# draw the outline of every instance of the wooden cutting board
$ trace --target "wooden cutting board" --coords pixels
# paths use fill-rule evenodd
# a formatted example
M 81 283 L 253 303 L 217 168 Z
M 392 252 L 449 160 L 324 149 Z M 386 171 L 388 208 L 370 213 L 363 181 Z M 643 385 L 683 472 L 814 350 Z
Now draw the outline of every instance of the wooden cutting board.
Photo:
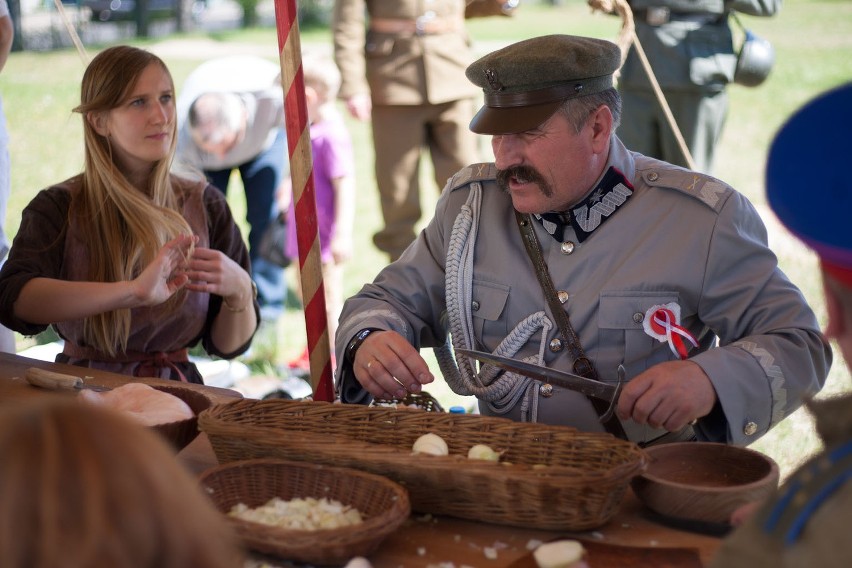
M 590 568 L 703 568 L 697 548 L 686 548 L 638 547 L 617 545 L 583 540 L 582 544 L 586 550 L 586 562 Z M 538 568 L 532 552 L 512 563 L 508 568 Z

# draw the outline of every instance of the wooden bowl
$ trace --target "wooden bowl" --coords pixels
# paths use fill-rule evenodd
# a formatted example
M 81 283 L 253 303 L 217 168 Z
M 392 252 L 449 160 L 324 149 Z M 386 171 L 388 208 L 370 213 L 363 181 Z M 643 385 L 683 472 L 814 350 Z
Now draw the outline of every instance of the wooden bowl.
M 747 503 L 764 499 L 777 488 L 779 477 L 779 466 L 769 457 L 759 452 L 745 448 L 716 443 L 700 442 L 683 442 L 656 446 L 645 449 L 651 461 L 644 472 L 633 478 L 631 485 L 638 498 L 651 510 L 670 519 L 679 519 L 727 525 L 734 510 Z
M 179 452 L 196 438 L 199 432 L 197 416 L 204 410 L 211 406 L 212 402 L 210 398 L 201 392 L 180 386 L 162 386 L 158 385 L 153 388 L 177 397 L 184 401 L 194 413 L 193 417 L 180 421 L 157 425 L 152 428 L 162 436 Z

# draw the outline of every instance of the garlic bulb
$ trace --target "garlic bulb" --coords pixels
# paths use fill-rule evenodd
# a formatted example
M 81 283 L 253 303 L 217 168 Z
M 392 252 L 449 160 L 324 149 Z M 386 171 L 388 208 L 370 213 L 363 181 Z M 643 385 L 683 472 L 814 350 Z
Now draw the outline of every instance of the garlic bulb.
M 499 461 L 501 453 L 493 450 L 490 446 L 483 444 L 476 444 L 469 449 L 468 454 L 468 459 L 476 459 L 488 461 Z
M 445 456 L 449 455 L 448 447 L 445 441 L 438 435 L 431 433 L 427 433 L 418 438 L 413 445 L 412 450 L 415 454 L 419 453 L 440 456 Z
M 570 568 L 585 565 L 582 562 L 585 550 L 580 542 L 575 540 L 559 540 L 540 545 L 533 553 L 538 568 Z

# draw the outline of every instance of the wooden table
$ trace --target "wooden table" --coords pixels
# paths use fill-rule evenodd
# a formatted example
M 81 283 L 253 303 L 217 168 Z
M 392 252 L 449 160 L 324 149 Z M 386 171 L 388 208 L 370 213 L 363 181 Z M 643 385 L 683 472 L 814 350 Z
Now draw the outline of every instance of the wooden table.
M 562 537 L 617 545 L 650 548 L 687 548 L 696 551 L 703 566 L 708 563 L 720 542 L 719 538 L 674 529 L 657 523 L 650 519 L 633 493 L 628 490 L 620 509 L 608 524 L 596 530 L 582 533 L 562 533 L 496 525 L 416 513 L 396 532 L 385 540 L 378 551 L 369 558 L 375 568 L 413 568 L 452 562 L 457 567 L 463 566 L 497 568 L 529 565 L 528 543 L 532 541 L 547 541 Z M 108 386 L 118 386 L 128 381 L 127 377 L 107 372 L 36 360 L 14 355 L 0 353 L 0 406 L 16 399 L 44 396 L 45 391 L 29 385 L 22 378 L 27 368 L 36 367 L 75 375 L 92 377 L 92 383 Z M 190 471 L 197 474 L 218 463 L 206 435 L 202 433 L 177 456 Z M 238 393 L 227 389 L 197 385 L 189 385 L 207 394 L 217 403 L 226 403 L 242 396 Z M 154 385 L 170 382 L 145 378 L 144 382 Z M 496 551 L 497 559 L 486 558 L 486 552 Z

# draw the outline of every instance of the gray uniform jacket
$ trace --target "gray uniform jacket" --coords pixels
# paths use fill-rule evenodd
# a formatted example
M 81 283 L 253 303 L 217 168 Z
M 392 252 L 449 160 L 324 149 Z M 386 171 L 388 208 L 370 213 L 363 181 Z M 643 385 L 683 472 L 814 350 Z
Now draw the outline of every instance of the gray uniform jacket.
M 822 389 L 831 361 L 831 351 L 805 298 L 778 268 L 776 256 L 767 248 L 767 232 L 758 214 L 745 197 L 721 181 L 628 151 L 618 139 L 613 137 L 609 165 L 629 180 L 604 193 L 595 189 L 571 211 L 574 219 L 563 236 L 570 250 L 548 234 L 538 222 L 533 222 L 556 289 L 567 293 L 564 305 L 584 349 L 605 382 L 616 382 L 617 365 L 625 364 L 628 379 L 660 362 L 676 359 L 668 344 L 646 333 L 642 321 L 653 306 L 678 305 L 682 324 L 700 344 L 690 352 L 690 359 L 702 367 L 715 387 L 720 404 L 694 427 L 698 439 L 749 445 L 801 405 L 803 397 Z M 442 346 L 452 330 L 452 345 L 496 352 L 566 370 L 573 368 L 570 351 L 552 343 L 560 337 L 519 234 L 510 197 L 496 186 L 493 164 L 477 164 L 460 171 L 449 183 L 438 202 L 434 218 L 400 260 L 390 265 L 344 305 L 337 337 L 338 384 L 343 402 L 364 402 L 370 396 L 360 388 L 343 354 L 349 340 L 361 329 L 371 327 L 398 331 L 417 348 Z M 533 380 L 506 373 L 494 376 L 469 372 L 469 361 L 459 360 L 459 381 L 439 351 L 443 375 L 455 392 L 477 395 L 481 413 L 601 431 L 602 427 L 589 401 L 582 395 L 557 388 L 546 398 Z M 633 441 L 649 441 L 664 433 L 627 422 L 624 428 Z

